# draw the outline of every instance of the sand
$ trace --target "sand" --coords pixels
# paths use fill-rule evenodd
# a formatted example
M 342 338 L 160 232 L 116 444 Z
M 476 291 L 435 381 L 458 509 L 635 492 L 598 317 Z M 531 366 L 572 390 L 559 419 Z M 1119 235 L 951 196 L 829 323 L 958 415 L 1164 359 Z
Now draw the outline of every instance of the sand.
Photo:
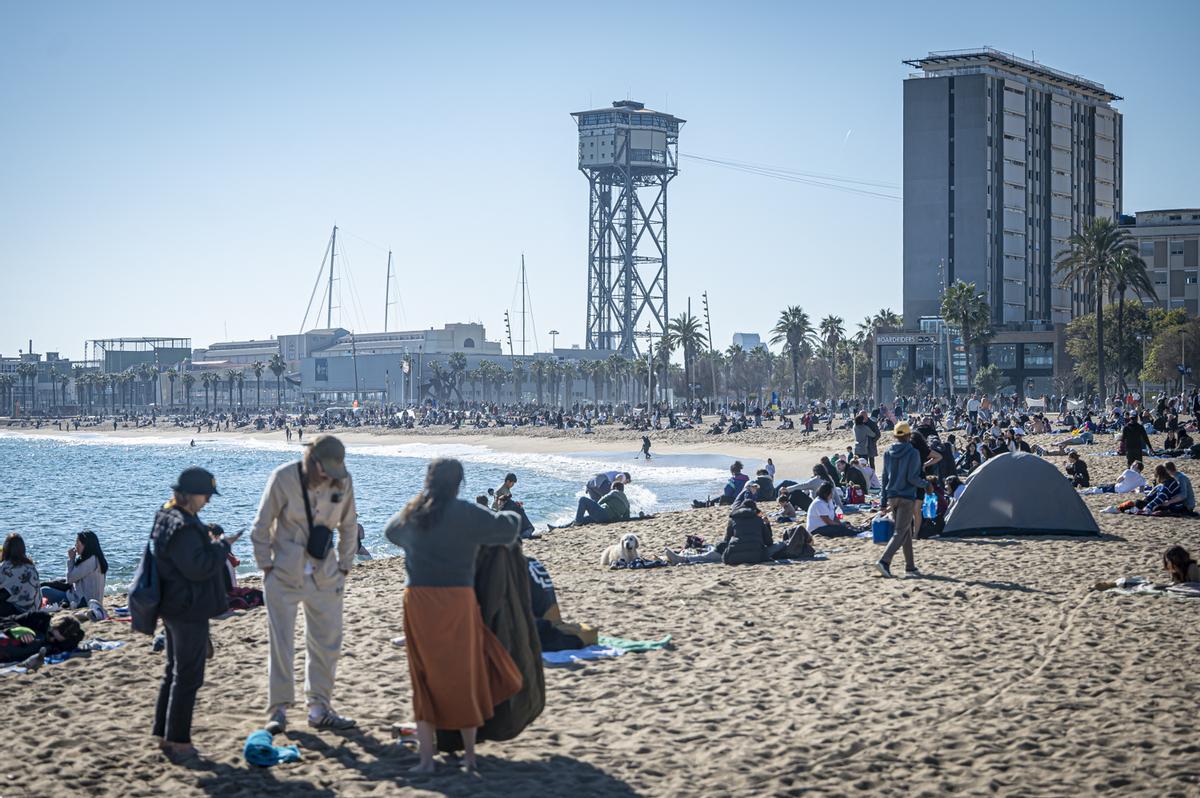
M 130 641 L 125 648 L 5 680 L 6 763 L 0 796 L 44 796 L 70 789 L 93 795 L 533 795 L 776 795 L 801 794 L 1200 795 L 1200 747 L 1195 726 L 1200 601 L 1162 597 L 1129 597 L 1088 591 L 1096 580 L 1135 574 L 1162 579 L 1158 558 L 1172 542 L 1200 550 L 1200 521 L 1097 515 L 1105 536 L 1099 539 L 1002 539 L 917 542 L 921 579 L 882 580 L 872 570 L 881 548 L 865 540 L 822 541 L 830 560 L 781 565 L 727 567 L 717 564 L 612 573 L 599 567 L 600 552 L 627 530 L 637 533 L 647 554 L 682 544 L 685 533 L 720 538 L 725 515 L 717 508 L 664 514 L 651 521 L 555 532 L 525 547 L 550 568 L 567 618 L 597 624 L 604 632 L 638 639 L 674 635 L 672 649 L 547 671 L 547 712 L 517 740 L 481 747 L 481 775 L 408 778 L 415 756 L 392 745 L 390 726 L 410 718 L 406 657 L 388 641 L 400 631 L 401 561 L 370 562 L 355 569 L 346 588 L 346 642 L 335 696 L 339 710 L 360 720 L 360 729 L 347 734 L 315 733 L 294 720 L 290 739 L 303 748 L 304 761 L 267 770 L 252 769 L 240 758 L 241 742 L 263 722 L 267 630 L 262 609 L 213 624 L 216 653 L 198 701 L 194 737 L 207 759 L 189 768 L 166 764 L 147 737 L 162 658 L 122 623 L 91 624 L 93 634 Z M 1096 482 L 1116 476 L 1124 459 L 1098 457 L 1099 446 L 1083 447 Z M 1112 497 L 1086 497 L 1097 512 Z

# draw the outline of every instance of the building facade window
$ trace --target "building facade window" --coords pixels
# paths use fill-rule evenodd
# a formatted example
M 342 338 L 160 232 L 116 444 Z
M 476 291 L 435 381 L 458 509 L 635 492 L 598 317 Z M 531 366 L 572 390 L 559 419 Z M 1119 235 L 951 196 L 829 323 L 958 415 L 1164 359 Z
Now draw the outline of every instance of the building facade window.
M 469 337 L 464 339 L 463 344 L 462 343 L 463 348 L 475 348 L 475 341 Z
M 902 345 L 889 345 L 880 347 L 880 368 L 888 370 L 893 370 L 900 367 L 901 364 L 908 365 L 909 351 L 910 347 Z
M 1053 344 L 1032 343 L 1034 344 L 1024 344 L 1024 367 L 1027 369 L 1053 369 Z
M 988 362 L 1002 369 L 1015 369 L 1017 366 L 1017 345 L 1013 344 L 995 344 L 987 346 Z

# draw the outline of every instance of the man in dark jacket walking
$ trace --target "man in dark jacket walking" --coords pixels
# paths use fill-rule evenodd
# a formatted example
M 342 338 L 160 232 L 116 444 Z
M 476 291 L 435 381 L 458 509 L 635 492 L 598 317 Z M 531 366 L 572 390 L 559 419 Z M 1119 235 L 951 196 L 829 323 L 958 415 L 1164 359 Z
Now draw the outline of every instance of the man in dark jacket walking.
M 159 613 L 165 630 L 166 648 L 166 665 L 155 710 L 152 736 L 159 738 L 163 752 L 176 761 L 196 754 L 191 742 L 190 732 L 196 695 L 203 681 L 209 646 L 209 619 L 227 610 L 228 603 L 224 580 L 229 547 L 241 534 L 213 540 L 208 526 L 199 521 L 197 514 L 218 491 L 213 475 L 202 468 L 189 468 L 182 472 L 173 488 L 174 496 L 157 513 L 151 535 L 151 546 L 159 574 L 161 595 Z
M 1142 462 L 1145 450 L 1153 454 L 1153 448 L 1144 427 L 1138 420 L 1137 415 L 1131 413 L 1122 431 L 1121 436 L 1128 467 L 1135 462 Z
M 923 490 L 927 484 L 922 472 L 921 456 L 911 443 L 912 430 L 910 424 L 902 421 L 895 426 L 894 433 L 897 442 L 885 453 L 882 484 L 881 512 L 892 510 L 895 526 L 894 534 L 877 567 L 884 577 L 893 577 L 890 568 L 892 559 L 898 550 L 903 549 L 906 565 L 906 573 L 910 575 L 920 574 L 914 562 L 912 538 L 914 534 L 916 503 L 919 490 Z

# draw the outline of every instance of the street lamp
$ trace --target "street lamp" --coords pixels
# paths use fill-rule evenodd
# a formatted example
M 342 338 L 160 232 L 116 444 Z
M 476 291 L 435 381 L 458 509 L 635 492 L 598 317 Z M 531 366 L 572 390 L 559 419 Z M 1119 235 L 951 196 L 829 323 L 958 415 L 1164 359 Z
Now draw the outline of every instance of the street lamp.
M 552 338 L 552 354 L 556 348 L 556 337 L 560 332 L 556 330 L 550 330 L 549 333 Z

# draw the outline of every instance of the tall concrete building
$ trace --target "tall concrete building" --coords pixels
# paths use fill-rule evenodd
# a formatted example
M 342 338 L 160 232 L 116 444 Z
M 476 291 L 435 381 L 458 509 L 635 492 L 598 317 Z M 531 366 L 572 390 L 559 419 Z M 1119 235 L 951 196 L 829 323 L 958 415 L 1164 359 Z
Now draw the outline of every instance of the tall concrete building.
M 1067 239 L 1093 217 L 1117 218 L 1121 210 L 1122 164 L 1122 117 L 1111 105 L 1121 99 L 1100 84 L 989 48 L 938 53 L 904 63 L 920 70 L 904 82 L 903 207 L 903 312 L 906 329 L 917 329 L 921 317 L 938 316 L 943 287 L 957 280 L 974 283 L 989 299 L 996 328 L 1046 330 L 1087 310 L 1088 298 L 1078 287 L 1062 289 L 1054 272 L 1055 257 L 1067 247 Z

